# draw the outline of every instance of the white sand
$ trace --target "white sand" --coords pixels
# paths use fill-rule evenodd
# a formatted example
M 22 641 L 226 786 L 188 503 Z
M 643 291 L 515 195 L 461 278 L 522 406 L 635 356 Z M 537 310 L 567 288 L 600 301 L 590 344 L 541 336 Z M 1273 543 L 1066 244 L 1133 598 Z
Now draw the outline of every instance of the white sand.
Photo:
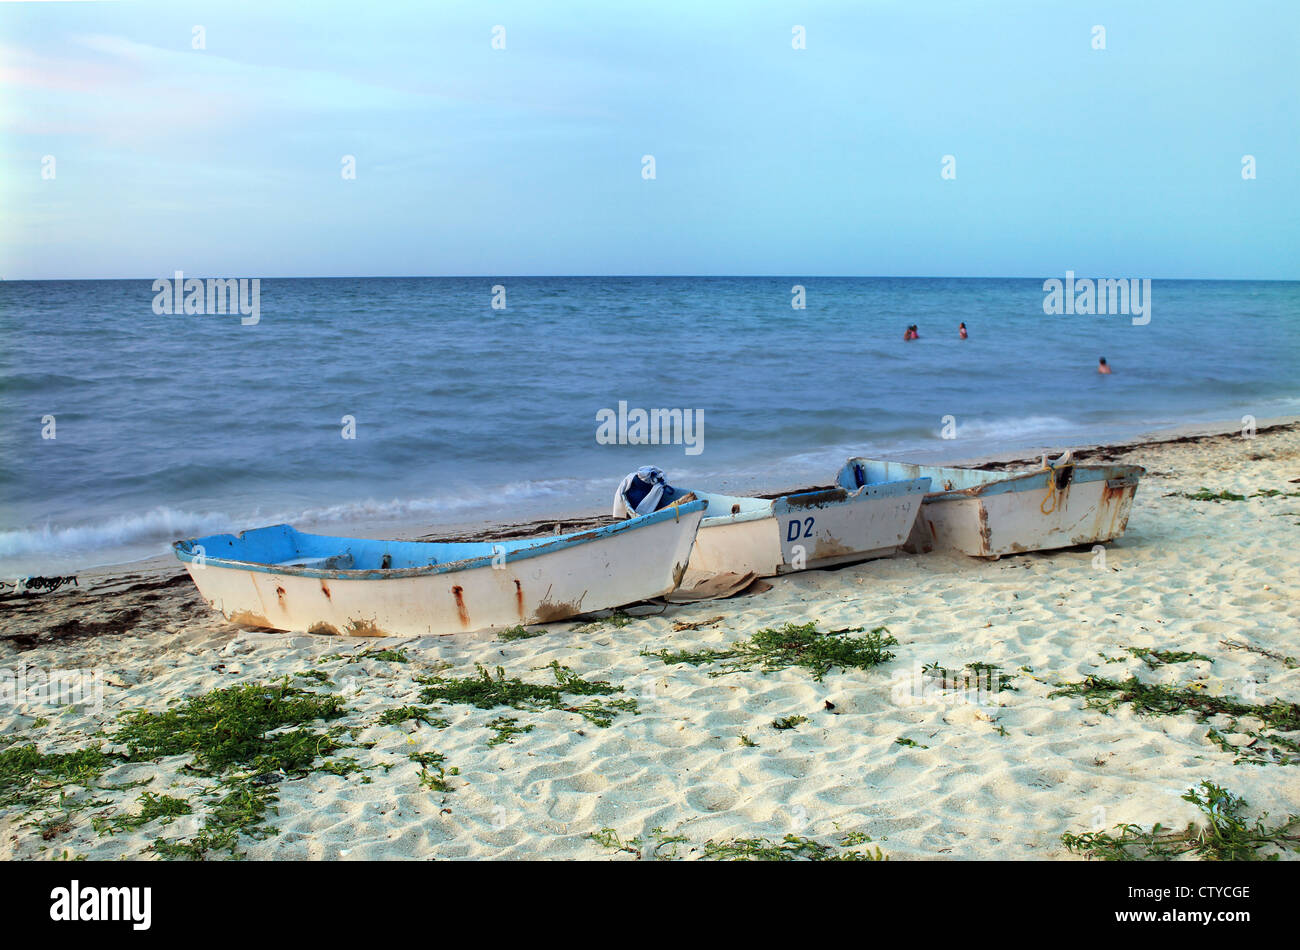
M 0 668 L 98 668 L 105 680 L 103 709 L 0 706 L 0 736 L 21 733 L 48 752 L 76 749 L 127 709 L 164 709 L 169 700 L 317 668 L 332 679 L 311 689 L 345 694 L 349 711 L 341 721 L 373 748 L 344 750 L 372 771 L 344 776 L 318 772 L 279 784 L 278 836 L 239 843 L 250 858 L 592 858 L 612 854 L 585 836 L 607 826 L 627 838 L 656 828 L 691 839 L 679 852 L 689 858 L 705 840 L 800 834 L 828 844 L 861 831 L 892 858 L 1069 858 L 1059 836 L 1127 822 L 1181 826 L 1198 814 L 1180 795 L 1207 779 L 1247 798 L 1250 813 L 1300 814 L 1300 769 L 1242 764 L 1206 739 L 1209 726 L 1190 716 L 1151 718 L 1086 710 L 1079 698 L 1049 697 L 1053 683 L 1091 675 L 1203 686 L 1210 692 L 1300 702 L 1300 668 L 1223 645 L 1225 638 L 1300 657 L 1300 498 L 1260 498 L 1218 504 L 1165 496 L 1174 491 L 1300 489 L 1300 429 L 1289 427 L 1248 439 L 1224 437 L 1116 450 L 1116 459 L 1147 466 L 1125 537 L 1107 548 L 1103 566 L 1089 550 L 1032 554 L 991 562 L 939 555 L 907 556 L 775 579 L 773 590 L 753 597 L 677 607 L 619 628 L 553 624 L 538 638 L 503 644 L 490 635 L 373 641 L 243 632 L 208 611 L 189 583 L 125 594 L 102 574 L 80 588 L 0 606 Z M 574 714 L 441 705 L 447 728 L 375 725 L 381 711 L 419 700 L 414 676 L 450 663 L 448 675 L 470 676 L 478 663 L 542 683 L 553 659 L 590 678 L 622 685 L 641 709 L 599 729 Z M 666 665 L 640 650 L 720 648 L 763 627 L 811 620 L 823 629 L 886 625 L 899 642 L 894 660 L 871 671 L 834 672 L 819 684 L 803 669 L 709 677 L 710 666 Z M 0 811 L 0 858 L 144 857 L 153 838 L 193 835 L 195 819 L 100 837 L 89 816 L 128 813 L 139 790 L 96 793 L 114 804 L 72 814 L 69 827 L 44 840 L 30 811 Z M 956 691 L 918 691 L 921 666 L 934 660 L 952 670 L 978 660 L 1015 674 L 1016 690 L 987 694 L 974 704 Z M 206 783 L 179 772 L 179 758 L 112 769 L 105 783 L 153 777 L 149 790 L 187 797 Z M 59 639 L 21 651 L 4 637 L 39 633 L 71 618 L 100 621 L 133 606 L 120 631 Z M 1214 658 L 1150 670 L 1123 651 L 1127 646 L 1196 651 Z M 423 789 L 410 752 L 443 752 L 452 793 Z M 412 662 L 319 660 L 323 655 L 404 646 Z M 486 723 L 504 714 L 536 728 L 494 748 Z M 673 632 L 672 623 L 725 618 L 695 631 Z M 808 716 L 798 729 L 777 731 L 774 717 Z M 160 569 L 136 566 L 147 581 Z M 929 748 L 898 746 L 900 736 Z

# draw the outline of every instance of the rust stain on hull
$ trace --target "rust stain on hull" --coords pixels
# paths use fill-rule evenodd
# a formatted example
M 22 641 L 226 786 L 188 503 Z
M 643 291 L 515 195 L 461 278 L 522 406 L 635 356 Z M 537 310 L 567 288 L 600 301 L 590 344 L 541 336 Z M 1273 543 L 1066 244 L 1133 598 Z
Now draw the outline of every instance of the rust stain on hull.
M 581 612 L 581 603 L 585 597 L 585 593 L 575 601 L 567 602 L 552 602 L 546 599 L 539 603 L 534 613 L 532 622 L 542 623 L 559 621 L 567 619 Z
M 341 636 L 340 632 L 334 625 L 324 622 L 318 622 L 308 627 L 307 632 L 310 634 L 334 636 Z
M 818 540 L 813 550 L 811 560 L 816 560 L 851 555 L 860 552 L 852 546 L 843 543 L 837 538 L 832 537 L 822 540 Z
M 1096 535 L 1098 540 L 1109 540 L 1119 537 L 1126 529 L 1133 498 L 1136 492 L 1136 485 L 1129 483 L 1113 484 L 1108 480 L 1103 487 L 1096 522 Z
M 320 582 L 321 591 L 327 599 L 332 599 L 331 591 L 326 581 L 322 578 Z
M 978 508 L 978 516 L 981 553 L 987 556 L 992 554 L 991 533 L 988 511 L 984 504 L 981 502 Z
M 520 620 L 524 620 L 525 608 L 525 603 L 521 583 L 518 579 L 514 579 L 516 607 L 517 614 Z
M 470 621 L 469 614 L 464 599 L 462 586 L 457 585 L 452 587 L 452 592 L 455 600 L 459 622 L 463 628 L 468 628 Z
M 387 632 L 377 627 L 373 620 L 359 619 L 350 619 L 346 625 L 343 633 L 348 636 L 365 637 L 380 637 L 389 636 Z
M 238 625 L 257 629 L 272 630 L 282 629 L 275 626 L 264 616 L 248 611 L 238 611 L 228 616 L 230 622 Z

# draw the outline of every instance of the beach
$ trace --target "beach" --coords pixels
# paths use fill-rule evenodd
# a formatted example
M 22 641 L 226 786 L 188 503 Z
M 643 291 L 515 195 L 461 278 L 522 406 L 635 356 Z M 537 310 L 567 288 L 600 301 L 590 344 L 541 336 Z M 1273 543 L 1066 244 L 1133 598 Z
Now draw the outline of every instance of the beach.
M 50 757 L 96 747 L 108 757 L 96 770 L 35 783 L 0 807 L 0 859 L 157 859 L 217 826 L 208 819 L 242 767 L 197 769 L 187 753 L 131 754 L 116 732 L 131 711 L 160 712 L 217 689 L 280 682 L 329 701 L 330 720 L 302 726 L 330 735 L 303 764 L 258 783 L 266 818 L 223 846 L 190 848 L 189 856 L 213 859 L 690 859 L 717 855 L 720 844 L 793 835 L 831 850 L 912 859 L 1078 859 L 1061 837 L 1128 824 L 1181 828 L 1203 816 L 1183 795 L 1207 780 L 1247 800 L 1250 817 L 1300 815 L 1300 788 L 1286 750 L 1300 732 L 1266 734 L 1248 715 L 1141 715 L 1124 701 L 1103 712 L 1061 686 L 1099 679 L 1140 681 L 1256 705 L 1300 700 L 1300 424 L 1289 420 L 1254 433 L 1186 434 L 1162 441 L 1095 447 L 1077 457 L 1145 466 L 1125 535 L 1111 544 L 985 560 L 945 554 L 908 555 L 772 578 L 770 590 L 726 600 L 652 607 L 530 629 L 539 635 L 509 640 L 492 633 L 424 638 L 359 639 L 242 630 L 210 610 L 178 563 L 164 559 L 82 573 L 75 587 L 0 601 L 0 667 L 34 682 L 48 671 L 84 671 L 94 689 L 78 703 L 55 705 L 17 696 L 0 707 L 0 757 L 27 745 Z M 885 628 L 890 658 L 868 669 L 753 668 L 724 672 L 724 662 L 666 662 L 658 651 L 720 651 L 763 630 L 810 622 L 821 631 Z M 550 706 L 485 708 L 436 694 L 450 680 L 497 674 L 535 684 L 557 684 L 553 665 L 618 692 L 567 694 Z M 147 794 L 183 803 L 162 816 L 136 822 Z M 1197 501 L 1201 488 L 1243 496 Z

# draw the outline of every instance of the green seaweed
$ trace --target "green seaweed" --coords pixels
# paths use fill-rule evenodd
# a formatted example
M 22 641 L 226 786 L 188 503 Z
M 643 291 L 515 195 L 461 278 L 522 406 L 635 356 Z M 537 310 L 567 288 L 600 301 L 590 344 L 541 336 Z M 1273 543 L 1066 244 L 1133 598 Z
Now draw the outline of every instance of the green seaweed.
M 1262 489 L 1247 495 L 1232 492 L 1225 489 L 1215 492 L 1203 486 L 1195 493 L 1181 492 L 1170 492 L 1166 497 L 1181 497 L 1197 501 L 1212 501 L 1216 503 L 1226 501 L 1244 501 L 1250 498 L 1289 498 L 1300 497 L 1300 491 L 1286 491 L 1278 489 Z
M 774 719 L 771 724 L 774 729 L 781 730 L 791 730 L 804 723 L 809 722 L 808 717 L 800 715 L 793 715 Z
M 414 705 L 406 705 L 383 711 L 376 722 L 381 725 L 396 725 L 409 721 L 421 722 L 438 729 L 446 728 L 449 724 L 446 718 L 433 717 L 433 713 L 439 711 L 430 707 Z
M 1166 665 L 1197 661 L 1214 662 L 1212 657 L 1196 652 L 1164 650 L 1132 646 L 1123 648 L 1133 657 L 1140 659 L 1150 668 L 1154 669 Z M 1126 658 L 1120 657 L 1114 658 L 1101 654 L 1107 663 L 1121 662 Z
M 1122 681 L 1090 676 L 1079 682 L 1059 683 L 1049 697 L 1063 696 L 1082 697 L 1086 707 L 1106 712 L 1126 704 L 1141 716 L 1171 716 L 1189 712 L 1203 722 L 1216 715 L 1232 716 L 1234 728 L 1237 719 L 1249 716 L 1261 720 L 1263 728 L 1250 734 L 1265 745 L 1245 754 L 1241 748 L 1231 747 L 1233 751 L 1258 764 L 1300 764 L 1295 742 L 1274 733 L 1300 730 L 1300 705 L 1279 699 L 1267 704 L 1251 704 L 1231 696 L 1210 694 L 1203 689 L 1143 683 L 1134 676 Z M 1222 747 L 1228 746 L 1220 733 L 1212 729 L 1210 738 Z
M 109 817 L 97 816 L 92 817 L 92 825 L 99 835 L 112 835 L 119 832 L 133 830 L 151 821 L 158 820 L 165 825 L 174 821 L 176 817 L 192 814 L 193 810 L 189 802 L 172 796 L 143 792 L 136 801 L 141 805 L 140 811 L 133 815 L 121 815 Z
M 850 832 L 843 835 L 837 845 L 821 843 L 813 839 L 789 833 L 776 842 L 760 837 L 740 837 L 716 842 L 708 839 L 700 848 L 691 848 L 691 852 L 700 851 L 701 860 L 738 861 L 877 861 L 888 860 L 878 847 L 861 851 L 840 849 L 855 848 L 873 840 L 861 832 Z M 615 829 L 607 827 L 584 836 L 609 851 L 634 854 L 638 859 L 669 860 L 682 858 L 679 846 L 689 844 L 689 838 L 679 834 L 668 835 L 661 826 L 654 828 L 644 837 L 622 838 Z
M 595 631 L 606 625 L 618 628 L 623 628 L 637 619 L 620 610 L 616 610 L 604 618 L 598 618 L 574 628 L 574 632 L 582 633 Z
M 1181 832 L 1170 832 L 1157 822 L 1149 832 L 1134 824 L 1117 824 L 1118 836 L 1106 832 L 1064 833 L 1061 840 L 1069 852 L 1107 861 L 1171 860 L 1190 853 L 1203 861 L 1240 861 L 1277 860 L 1284 851 L 1300 851 L 1300 836 L 1291 832 L 1300 829 L 1300 816 L 1291 816 L 1282 824 L 1269 828 L 1264 825 L 1266 814 L 1250 823 L 1242 814 L 1248 802 L 1209 781 L 1203 781 L 1180 798 L 1197 806 L 1206 819 L 1204 828 L 1191 823 Z
M 97 746 L 84 748 L 64 753 L 43 753 L 32 743 L 9 746 L 0 752 L 0 808 L 18 805 L 30 806 L 49 800 L 55 792 L 69 785 L 77 785 L 89 788 L 95 787 L 103 773 L 113 764 L 113 757 Z
M 709 676 L 715 677 L 758 669 L 764 674 L 792 667 L 800 667 L 812 673 L 813 679 L 820 682 L 833 669 L 869 669 L 895 658 L 886 648 L 898 644 L 884 626 L 877 627 L 861 638 L 845 635 L 864 631 L 861 627 L 825 632 L 817 631 L 815 621 L 803 624 L 786 623 L 779 629 L 763 627 L 748 640 L 735 641 L 729 650 L 680 651 L 662 650 L 654 652 L 643 650 L 640 655 L 658 657 L 664 664 L 721 665 L 721 669 L 709 671 Z
M 703 858 L 707 860 L 748 861 L 882 861 L 888 859 L 878 847 L 864 851 L 838 851 L 835 846 L 819 843 L 813 839 L 788 833 L 780 842 L 773 842 L 765 838 L 748 838 L 740 837 L 721 842 L 705 841 Z
M 301 771 L 318 755 L 325 755 L 339 747 L 327 735 L 301 729 L 272 735 L 274 730 L 318 720 L 336 719 L 344 713 L 342 697 L 321 695 L 289 685 L 287 677 L 271 684 L 241 684 L 188 698 L 175 707 L 161 713 L 142 711 L 126 714 L 111 738 L 127 747 L 126 759 L 137 760 L 184 754 L 193 755 L 192 770 L 213 775 L 237 766 L 263 771 L 275 768 L 288 772 Z
M 266 820 L 279 801 L 275 785 L 286 777 L 324 768 L 314 763 L 344 747 L 338 727 L 323 732 L 304 727 L 310 722 L 339 718 L 345 712 L 341 697 L 325 696 L 291 685 L 286 677 L 270 684 L 242 684 L 187 698 L 164 712 L 141 711 L 125 714 L 111 738 L 126 747 L 126 761 L 152 760 L 162 756 L 190 755 L 185 771 L 217 779 L 216 785 L 204 794 L 212 802 L 199 833 L 188 841 L 155 840 L 152 849 L 163 858 L 205 859 L 212 851 L 228 851 L 231 857 L 242 858 L 237 846 L 241 835 L 257 840 L 279 833 Z M 344 775 L 359 768 L 351 759 L 329 764 L 325 770 Z
M 419 696 L 423 703 L 441 702 L 472 705 L 484 710 L 504 706 L 520 710 L 535 711 L 551 709 L 576 713 L 598 727 L 608 727 L 619 712 L 639 713 L 635 699 L 594 699 L 586 703 L 576 705 L 565 696 L 607 696 L 624 691 L 623 687 L 612 685 L 605 681 L 589 681 L 553 660 L 549 667 L 555 678 L 556 684 L 528 683 L 517 677 L 507 677 L 503 667 L 497 666 L 495 678 L 482 664 L 477 666 L 478 676 L 464 678 L 437 676 L 416 678 L 426 686 Z
M 999 666 L 986 662 L 978 661 L 965 664 L 961 671 L 952 671 L 935 661 L 922 666 L 923 675 L 939 681 L 940 688 L 967 691 L 973 690 L 993 692 L 1010 691 L 1019 691 L 1012 683 L 1016 675 L 1003 672 Z
M 533 731 L 535 726 L 531 724 L 520 727 L 517 718 L 511 717 L 497 717 L 488 724 L 488 728 L 495 732 L 494 737 L 488 740 L 488 746 L 496 746 L 502 744 L 512 744 L 514 736 L 528 733 Z
M 445 755 L 435 752 L 411 753 L 409 758 L 421 766 L 420 779 L 421 786 L 444 793 L 450 793 L 455 790 L 446 780 L 446 776 L 459 774 L 458 769 L 447 770 L 444 766 L 445 760 Z

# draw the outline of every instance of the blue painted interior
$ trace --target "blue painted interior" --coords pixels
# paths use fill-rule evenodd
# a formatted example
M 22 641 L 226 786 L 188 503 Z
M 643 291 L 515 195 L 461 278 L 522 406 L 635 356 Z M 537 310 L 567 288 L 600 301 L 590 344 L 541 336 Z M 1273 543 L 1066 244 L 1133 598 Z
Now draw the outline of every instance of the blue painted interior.
M 491 565 L 500 551 L 508 563 L 631 532 L 654 524 L 708 508 L 706 501 L 699 500 L 579 533 L 486 542 L 430 542 L 359 539 L 308 534 L 283 524 L 248 530 L 237 535 L 222 534 L 176 542 L 172 547 L 181 562 L 196 562 L 201 555 L 205 566 L 232 567 L 244 570 L 322 578 L 379 579 L 400 575 L 453 572 Z

